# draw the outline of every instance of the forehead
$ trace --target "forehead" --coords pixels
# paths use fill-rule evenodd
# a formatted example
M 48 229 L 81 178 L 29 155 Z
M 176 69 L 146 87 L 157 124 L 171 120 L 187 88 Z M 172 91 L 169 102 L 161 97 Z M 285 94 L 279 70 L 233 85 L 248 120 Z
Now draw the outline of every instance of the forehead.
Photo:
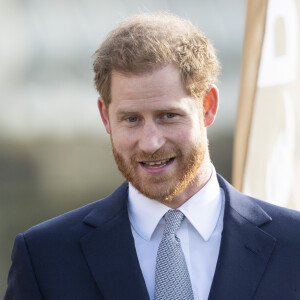
M 173 65 L 169 65 L 151 72 L 142 74 L 126 74 L 114 71 L 112 74 L 111 91 L 111 102 L 109 105 L 109 110 L 111 115 L 121 115 L 129 113 L 156 113 L 158 112 L 174 110 L 184 112 L 190 114 L 198 110 L 198 102 L 187 94 L 182 83 L 179 69 Z
M 112 101 L 122 99 L 145 99 L 154 97 L 167 96 L 165 95 L 171 96 L 177 94 L 187 96 L 183 87 L 179 69 L 175 65 L 171 64 L 166 66 L 159 68 L 147 73 L 139 74 L 131 74 L 118 72 L 113 70 L 111 78 L 111 97 Z

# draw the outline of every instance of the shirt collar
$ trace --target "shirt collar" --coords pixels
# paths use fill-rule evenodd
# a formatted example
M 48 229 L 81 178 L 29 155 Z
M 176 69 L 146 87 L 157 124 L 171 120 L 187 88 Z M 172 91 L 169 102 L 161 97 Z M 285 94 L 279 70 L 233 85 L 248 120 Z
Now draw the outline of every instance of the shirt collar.
M 222 196 L 216 174 L 215 168 L 212 165 L 212 175 L 206 185 L 181 206 L 178 208 L 202 237 L 206 241 L 208 240 L 213 232 L 218 220 L 221 211 L 222 203 Z M 164 215 L 170 208 L 167 206 L 157 201 L 150 199 L 143 195 L 129 183 L 128 211 L 131 224 L 136 233 L 146 240 L 150 240 L 153 233 L 159 222 Z

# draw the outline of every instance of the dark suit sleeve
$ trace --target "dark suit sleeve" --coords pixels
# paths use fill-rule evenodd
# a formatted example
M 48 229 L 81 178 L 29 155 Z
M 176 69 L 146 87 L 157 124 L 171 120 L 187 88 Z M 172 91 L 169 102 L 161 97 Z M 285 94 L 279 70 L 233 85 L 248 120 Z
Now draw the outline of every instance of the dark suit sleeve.
M 42 298 L 32 265 L 30 255 L 23 234 L 18 234 L 16 237 L 12 253 L 12 264 L 9 272 L 8 279 L 8 287 L 5 295 L 4 300 L 33 300 L 42 299 Z

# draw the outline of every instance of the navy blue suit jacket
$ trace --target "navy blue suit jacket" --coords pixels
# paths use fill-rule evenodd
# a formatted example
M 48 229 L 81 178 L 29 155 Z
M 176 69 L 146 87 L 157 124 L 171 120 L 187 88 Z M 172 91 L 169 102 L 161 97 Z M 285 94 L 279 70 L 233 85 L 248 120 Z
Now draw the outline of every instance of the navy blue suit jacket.
M 65 300 L 71 299 L 82 300 L 104 299 L 111 300 L 145 300 L 149 298 L 136 253 L 127 210 L 128 184 L 124 183 L 111 196 L 40 224 L 17 236 L 12 255 L 12 261 L 5 300 L 29 300 L 42 299 Z M 251 299 L 272 300 L 280 299 L 289 300 L 300 300 L 300 213 L 272 205 L 246 196 L 240 193 L 219 176 L 219 182 L 225 193 L 225 206 L 224 225 L 219 256 L 209 298 L 213 300 L 244 300 Z

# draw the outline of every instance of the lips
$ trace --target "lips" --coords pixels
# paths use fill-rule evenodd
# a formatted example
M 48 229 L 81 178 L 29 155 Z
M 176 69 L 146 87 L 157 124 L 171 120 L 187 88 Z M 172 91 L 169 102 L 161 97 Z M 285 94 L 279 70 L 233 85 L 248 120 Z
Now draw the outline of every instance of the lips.
M 142 165 L 148 168 L 154 169 L 161 168 L 172 162 L 175 159 L 173 158 L 168 158 L 170 159 L 166 159 L 157 161 L 145 161 L 141 162 Z

